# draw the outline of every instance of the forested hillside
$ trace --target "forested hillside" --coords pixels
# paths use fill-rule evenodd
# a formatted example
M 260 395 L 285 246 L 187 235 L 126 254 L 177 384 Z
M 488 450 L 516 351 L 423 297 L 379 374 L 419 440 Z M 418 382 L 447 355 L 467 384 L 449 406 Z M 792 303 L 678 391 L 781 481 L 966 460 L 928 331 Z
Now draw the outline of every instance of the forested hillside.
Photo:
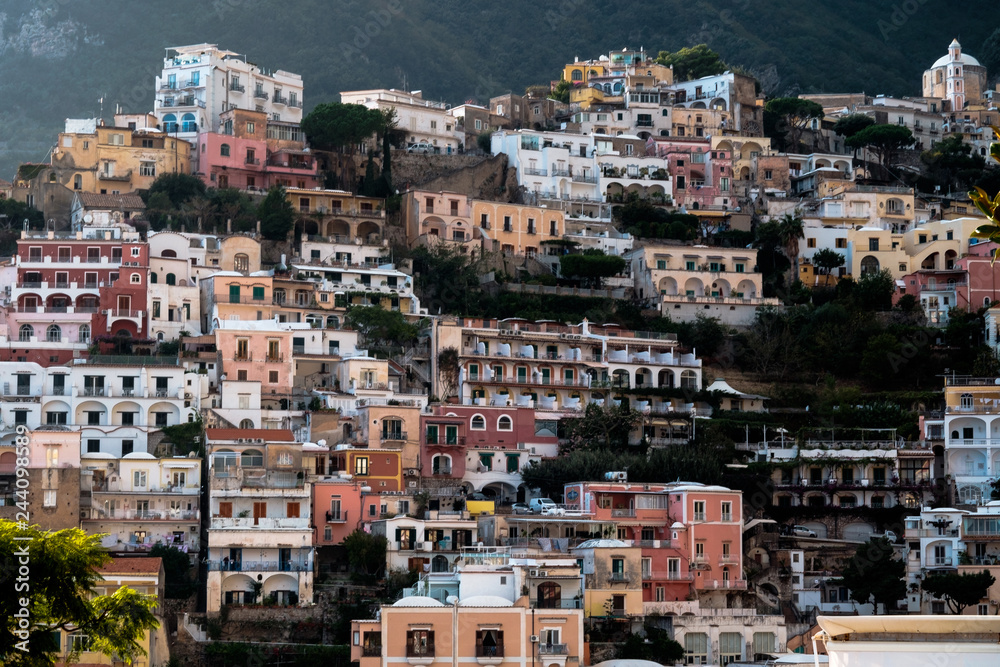
M 243 53 L 263 67 L 293 71 L 304 75 L 306 112 L 316 103 L 333 100 L 340 89 L 382 86 L 425 90 L 426 96 L 455 103 L 476 100 L 557 78 L 562 63 L 629 46 L 657 52 L 705 42 L 728 62 L 757 73 L 766 92 L 786 94 L 821 91 L 864 91 L 870 93 L 919 94 L 920 75 L 957 35 L 968 52 L 988 62 L 982 45 L 1000 22 L 1000 4 L 978 2 L 959 13 L 942 0 L 807 2 L 799 0 L 695 0 L 633 0 L 611 3 L 588 0 L 482 2 L 450 0 L 175 0 L 169 3 L 141 3 L 125 0 L 6 0 L 0 4 L 0 176 L 10 179 L 17 161 L 42 161 L 66 117 L 98 116 L 103 96 L 105 117 L 120 103 L 129 112 L 152 108 L 153 82 L 167 46 L 209 42 Z

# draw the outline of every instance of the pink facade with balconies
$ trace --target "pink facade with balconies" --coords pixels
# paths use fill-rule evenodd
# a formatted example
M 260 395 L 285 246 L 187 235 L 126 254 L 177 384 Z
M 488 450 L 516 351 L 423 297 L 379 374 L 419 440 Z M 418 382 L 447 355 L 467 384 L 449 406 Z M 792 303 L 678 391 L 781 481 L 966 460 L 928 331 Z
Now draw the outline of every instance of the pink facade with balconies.
M 272 321 L 256 322 L 220 321 L 216 333 L 216 348 L 222 351 L 222 371 L 229 379 L 261 383 L 261 400 L 267 400 L 272 394 L 284 399 L 291 395 L 293 378 L 292 333 L 291 329 L 279 329 Z
M 578 512 L 596 521 L 610 521 L 616 523 L 618 539 L 630 540 L 642 547 L 643 571 L 643 600 L 648 602 L 685 600 L 692 589 L 729 591 L 745 589 L 746 583 L 742 575 L 742 493 L 721 487 L 688 483 L 670 484 L 626 484 L 624 473 L 610 473 L 621 476 L 622 481 L 582 482 L 566 485 L 564 495 L 567 511 Z
M 725 207 L 734 208 L 732 153 L 726 150 L 712 150 L 710 140 L 706 139 L 658 138 L 656 142 L 656 154 L 667 159 L 669 172 L 673 185 L 673 191 L 676 203 L 687 207 L 692 213 L 698 210 L 721 210 Z
M 367 494 L 361 490 L 363 486 L 360 482 L 332 478 L 327 480 L 319 479 L 312 484 L 314 542 L 315 546 L 328 546 L 341 544 L 346 536 L 361 527 L 365 514 L 366 504 L 378 506 L 380 497 L 369 488 Z M 369 522 L 378 518 L 377 514 L 368 518 Z

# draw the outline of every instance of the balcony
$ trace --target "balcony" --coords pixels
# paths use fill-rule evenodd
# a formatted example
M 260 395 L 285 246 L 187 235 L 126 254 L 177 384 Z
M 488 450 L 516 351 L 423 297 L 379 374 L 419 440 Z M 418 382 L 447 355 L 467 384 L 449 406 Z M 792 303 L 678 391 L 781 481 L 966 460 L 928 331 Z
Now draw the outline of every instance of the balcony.
M 326 511 L 326 523 L 347 523 L 348 512 L 339 512 L 335 513 L 331 511 Z
M 435 660 L 435 651 L 433 643 L 429 643 L 426 645 L 418 645 L 408 642 L 406 649 L 406 658 L 408 663 L 414 665 L 427 665 L 432 664 Z
M 590 184 L 595 184 L 599 181 L 596 176 L 592 176 L 588 174 L 574 174 L 572 177 L 573 182 L 583 183 Z
M 278 94 L 280 93 L 275 93 L 273 100 L 272 99 L 273 104 L 287 105 L 288 101 L 288 97 Z
M 126 182 L 130 181 L 132 174 L 132 170 L 128 170 L 122 173 L 98 172 L 98 176 L 99 180 L 108 181 Z
M 279 354 L 267 354 L 265 358 L 265 362 L 270 363 L 280 363 L 284 361 L 283 355 Z
M 644 580 L 659 581 L 694 581 L 694 575 L 690 573 L 684 574 L 673 571 L 661 571 L 654 570 L 650 571 L 645 571 L 642 575 Z
M 447 437 L 443 437 L 434 438 L 428 437 L 426 441 L 426 445 L 445 446 L 464 446 L 466 443 L 466 436 Z
M 528 168 L 524 168 L 524 175 L 544 176 L 542 177 L 547 176 L 547 169 Z
M 287 106 L 291 108 L 302 108 L 302 103 L 300 100 L 296 99 L 290 99 Z
M 259 88 L 254 91 L 254 97 L 258 99 L 267 100 L 269 99 L 269 94 L 262 89 Z
M 231 82 L 229 88 L 230 91 L 240 93 L 245 93 L 245 86 L 236 82 Z
M 539 655 L 552 655 L 563 656 L 568 655 L 568 644 L 538 644 L 538 651 Z
M 553 167 L 551 171 L 553 177 L 567 177 L 571 176 L 571 172 L 567 169 L 563 168 L 557 168 Z
M 252 157 L 246 157 L 245 160 L 245 165 L 259 166 L 260 164 L 260 159 Z
M 431 473 L 435 476 L 450 476 L 452 473 L 452 468 L 449 466 L 441 466 L 443 467 L 434 468 Z
M 631 580 L 629 574 L 622 572 L 613 572 L 608 575 L 608 583 L 627 583 Z
M 494 646 L 484 646 L 476 644 L 476 656 L 478 664 L 483 665 L 497 665 L 502 663 L 505 655 L 504 645 Z
M 707 590 L 747 590 L 747 580 L 725 579 L 716 580 L 710 579 L 705 580 L 701 580 L 700 588 Z
M 110 393 L 108 389 L 104 387 L 84 387 L 82 394 L 83 396 L 92 397 L 104 397 L 109 395 Z
M 382 653 L 382 645 L 365 645 L 362 649 L 362 657 L 381 657 Z
M 209 560 L 207 568 L 211 571 L 246 572 L 309 572 L 313 569 L 311 564 L 299 562 L 263 561 L 229 561 Z
M 393 431 L 391 432 L 383 432 L 380 437 L 380 442 L 395 441 L 408 441 L 408 433 L 400 431 Z
M 197 521 L 200 516 L 199 510 L 166 510 L 162 511 L 129 509 L 120 509 L 107 511 L 100 509 L 94 509 L 90 521 L 115 521 L 119 520 L 128 521 Z

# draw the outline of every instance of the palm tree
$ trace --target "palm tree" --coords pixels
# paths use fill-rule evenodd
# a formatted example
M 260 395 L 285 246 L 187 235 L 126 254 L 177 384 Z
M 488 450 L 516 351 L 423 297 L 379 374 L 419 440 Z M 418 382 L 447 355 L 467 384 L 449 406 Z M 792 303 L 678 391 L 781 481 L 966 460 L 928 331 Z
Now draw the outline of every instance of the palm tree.
M 803 222 L 797 211 L 793 213 L 785 213 L 778 221 L 779 240 L 784 248 L 784 253 L 791 263 L 793 270 L 789 283 L 789 288 L 798 278 L 798 264 L 799 242 L 804 236 Z

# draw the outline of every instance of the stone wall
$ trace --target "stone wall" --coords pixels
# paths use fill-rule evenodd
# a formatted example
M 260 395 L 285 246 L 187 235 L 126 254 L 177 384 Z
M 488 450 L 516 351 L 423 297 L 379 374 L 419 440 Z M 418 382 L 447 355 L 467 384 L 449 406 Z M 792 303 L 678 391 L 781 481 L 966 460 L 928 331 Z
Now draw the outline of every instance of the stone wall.
M 416 187 L 432 191 L 445 191 L 461 193 L 475 198 L 493 201 L 510 201 L 517 193 L 516 171 L 507 167 L 506 155 L 489 156 L 463 155 L 434 155 L 401 153 L 393 156 L 393 179 L 395 188 L 402 192 Z

